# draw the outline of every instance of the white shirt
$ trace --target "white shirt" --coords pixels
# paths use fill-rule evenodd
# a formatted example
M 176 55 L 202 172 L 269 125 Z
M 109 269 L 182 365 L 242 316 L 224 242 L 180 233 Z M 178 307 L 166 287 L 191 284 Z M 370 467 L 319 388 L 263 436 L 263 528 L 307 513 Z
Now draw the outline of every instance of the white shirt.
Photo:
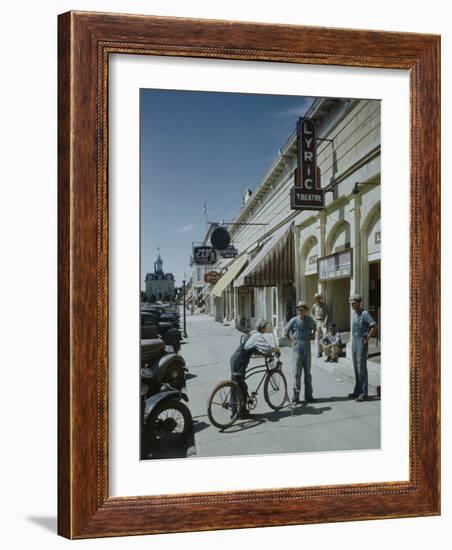
M 268 343 L 263 334 L 257 331 L 253 331 L 244 346 L 245 350 L 248 350 L 252 348 L 256 348 L 260 353 L 266 354 L 270 354 L 272 351 L 272 346 Z

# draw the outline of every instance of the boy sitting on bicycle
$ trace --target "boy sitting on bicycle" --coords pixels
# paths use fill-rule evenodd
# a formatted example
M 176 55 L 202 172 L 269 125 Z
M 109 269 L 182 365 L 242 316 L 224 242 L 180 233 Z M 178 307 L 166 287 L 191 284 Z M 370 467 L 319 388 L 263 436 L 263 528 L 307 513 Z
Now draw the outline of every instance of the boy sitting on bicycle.
M 263 319 L 258 319 L 255 325 L 255 330 L 244 340 L 240 344 L 240 345 L 231 357 L 230 361 L 231 369 L 231 379 L 238 384 L 241 390 L 243 398 L 243 405 L 239 415 L 240 419 L 250 418 L 250 413 L 246 406 L 248 398 L 248 387 L 245 380 L 247 366 L 253 354 L 257 353 L 261 355 L 269 355 L 273 353 L 280 355 L 280 351 L 278 347 L 272 347 L 263 336 L 267 329 L 268 323 Z M 234 415 L 236 411 L 232 411 Z

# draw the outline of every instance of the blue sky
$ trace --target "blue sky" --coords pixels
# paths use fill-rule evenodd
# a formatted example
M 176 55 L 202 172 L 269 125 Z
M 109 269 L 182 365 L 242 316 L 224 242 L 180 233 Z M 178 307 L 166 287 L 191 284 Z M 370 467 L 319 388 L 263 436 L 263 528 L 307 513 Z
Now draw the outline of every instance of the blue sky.
M 159 246 L 164 263 L 164 271 L 174 273 L 178 286 L 184 271 L 190 274 L 189 261 L 192 243 L 201 240 L 206 228 L 203 206 L 206 202 L 209 221 L 233 220 L 240 208 L 243 193 L 246 188 L 254 189 L 276 156 L 279 149 L 295 129 L 297 118 L 305 113 L 313 99 L 306 97 L 142 89 L 140 98 L 141 212 L 141 284 L 144 289 L 144 275 L 152 270 Z

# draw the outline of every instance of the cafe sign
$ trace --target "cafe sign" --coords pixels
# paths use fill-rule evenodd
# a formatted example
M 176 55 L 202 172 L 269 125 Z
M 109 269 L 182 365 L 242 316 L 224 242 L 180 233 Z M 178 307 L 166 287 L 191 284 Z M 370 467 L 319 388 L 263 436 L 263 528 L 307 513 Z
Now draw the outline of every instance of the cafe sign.
M 320 185 L 319 171 L 317 167 L 317 147 L 316 124 L 314 120 L 309 118 L 299 118 L 297 125 L 297 167 L 295 171 L 295 177 L 294 186 L 291 190 L 291 209 L 296 210 L 319 210 L 324 208 L 324 191 Z
M 318 259 L 318 265 L 319 281 L 325 281 L 334 279 L 347 278 L 351 277 L 352 273 L 352 249 L 348 249 Z
M 205 246 L 199 246 L 193 248 L 193 256 L 195 265 L 214 265 L 217 261 L 217 251 L 213 247 Z

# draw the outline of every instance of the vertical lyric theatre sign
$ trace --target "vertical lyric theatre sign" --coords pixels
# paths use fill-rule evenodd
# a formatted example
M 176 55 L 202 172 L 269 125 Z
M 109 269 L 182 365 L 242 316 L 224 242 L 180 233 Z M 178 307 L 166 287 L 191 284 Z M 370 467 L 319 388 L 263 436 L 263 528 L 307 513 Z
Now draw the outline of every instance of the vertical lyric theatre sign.
M 291 191 L 291 209 L 296 210 L 319 210 L 324 208 L 324 192 L 320 185 L 319 171 L 317 168 L 317 147 L 316 124 L 314 120 L 309 118 L 299 118 L 297 125 L 297 167 L 295 171 L 295 179 L 294 186 Z

